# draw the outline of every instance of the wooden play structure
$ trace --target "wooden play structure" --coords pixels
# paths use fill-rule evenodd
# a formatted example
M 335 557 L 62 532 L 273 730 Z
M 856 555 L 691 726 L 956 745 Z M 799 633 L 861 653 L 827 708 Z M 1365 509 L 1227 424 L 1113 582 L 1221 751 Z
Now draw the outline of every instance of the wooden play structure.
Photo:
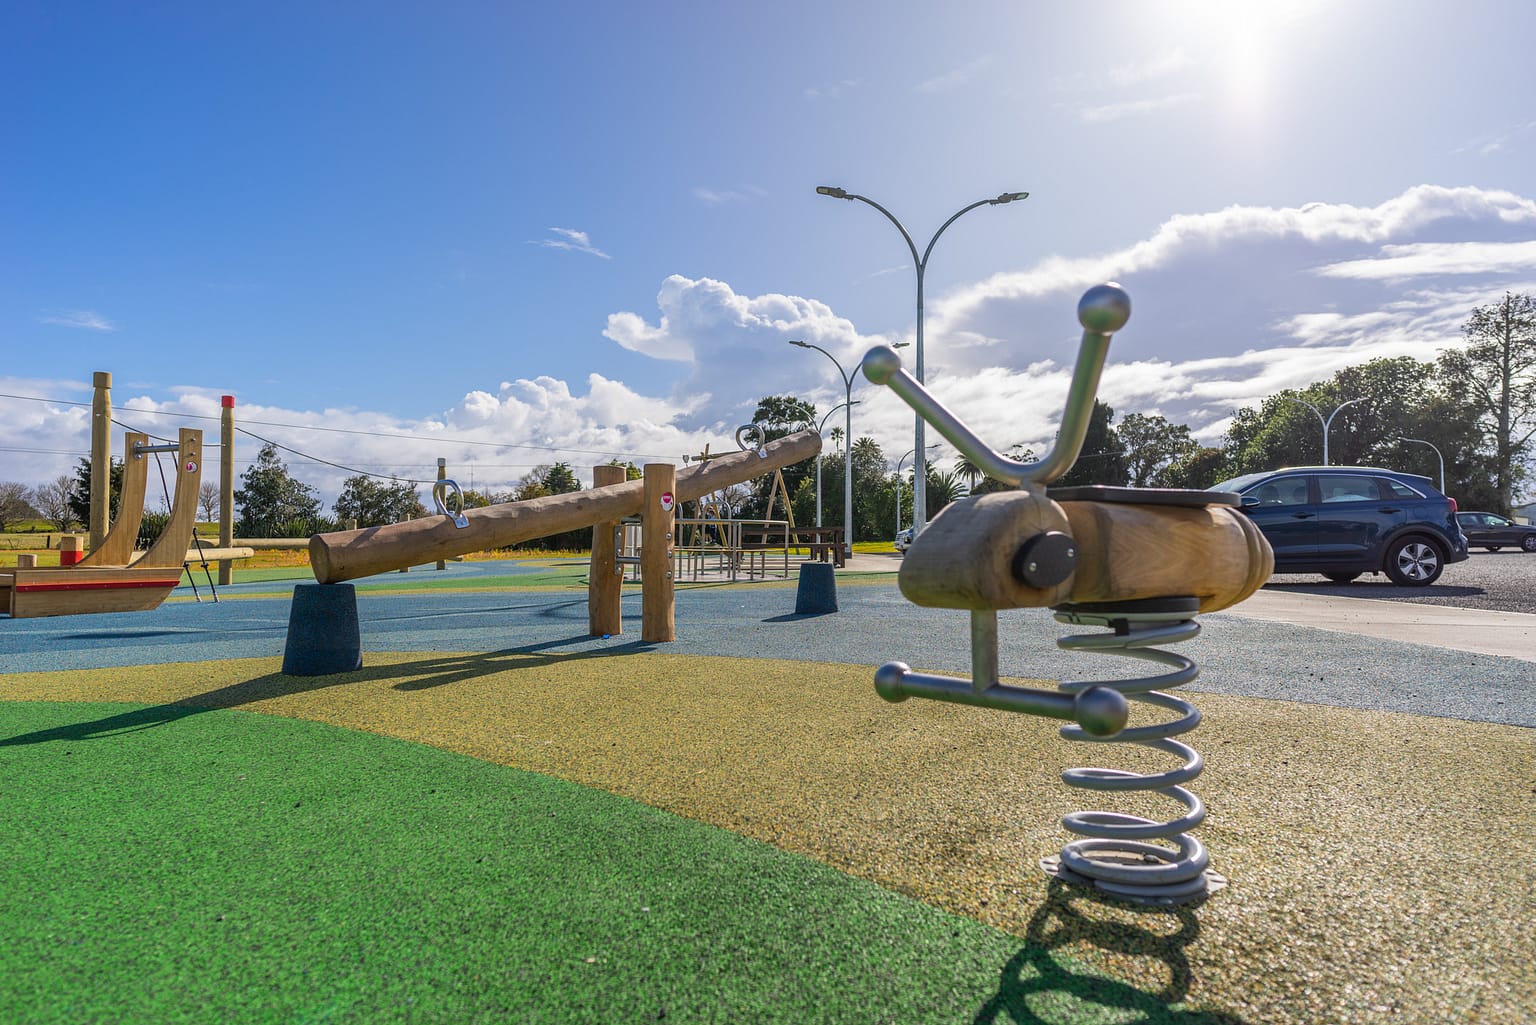
M 104 612 L 143 611 L 159 606 L 180 581 L 194 531 L 202 468 L 202 431 L 181 428 L 176 444 L 150 445 L 146 433 L 126 432 L 123 485 L 118 518 L 98 544 L 74 566 L 16 568 L 0 574 L 0 603 L 13 619 Z M 135 553 L 135 543 L 142 520 L 150 454 L 161 451 L 176 452 L 176 480 L 168 525 L 146 553 Z
M 441 481 L 433 494 L 443 515 L 354 530 L 314 535 L 309 544 L 311 568 L 319 585 L 330 585 L 589 526 L 593 527 L 593 545 L 589 590 L 590 630 L 596 636 L 621 633 L 620 596 L 624 565 L 639 565 L 642 584 L 642 640 L 674 640 L 673 595 L 677 510 L 681 504 L 818 455 L 822 441 L 815 431 L 802 431 L 763 445 L 678 469 L 671 463 L 646 464 L 641 480 L 627 481 L 623 467 L 595 466 L 593 489 L 447 513 L 444 493 L 457 488 L 453 481 Z M 636 556 L 621 552 L 622 522 L 631 516 L 641 519 L 641 542 Z

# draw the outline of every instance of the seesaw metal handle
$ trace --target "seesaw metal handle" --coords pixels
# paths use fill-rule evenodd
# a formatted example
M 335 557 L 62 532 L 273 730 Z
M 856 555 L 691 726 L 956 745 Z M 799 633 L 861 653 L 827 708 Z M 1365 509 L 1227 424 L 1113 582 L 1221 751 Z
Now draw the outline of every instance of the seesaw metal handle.
M 459 484 L 453 479 L 443 479 L 435 482 L 431 493 L 437 513 L 451 518 L 457 528 L 462 529 L 468 527 L 468 519 L 463 515 L 464 505 L 463 493 Z M 447 503 L 447 495 L 450 490 L 456 500 L 456 509 L 451 511 Z
M 888 386 L 987 476 L 1010 484 L 1049 483 L 1070 469 L 1080 452 L 1091 417 L 1102 369 L 1107 357 L 1111 336 L 1126 324 L 1130 314 L 1130 296 L 1115 283 L 1106 283 L 1087 290 L 1078 304 L 1078 317 L 1084 331 L 1055 446 L 1040 460 L 1029 464 L 1011 459 L 992 449 L 902 367 L 899 355 L 889 346 L 878 346 L 867 353 L 863 360 L 864 373 L 871 382 Z

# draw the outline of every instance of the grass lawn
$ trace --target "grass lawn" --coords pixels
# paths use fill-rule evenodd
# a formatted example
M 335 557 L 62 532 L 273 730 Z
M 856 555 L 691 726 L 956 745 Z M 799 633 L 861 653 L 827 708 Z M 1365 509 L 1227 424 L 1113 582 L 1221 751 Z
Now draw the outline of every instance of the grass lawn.
M 239 711 L 143 705 L 10 702 L 0 704 L 0 902 L 0 1019 L 10 1023 L 343 1022 L 590 1022 L 594 1021 L 929 1022 L 988 1020 L 1031 988 L 1034 971 L 1019 972 L 1020 940 L 765 844 L 585 787 L 408 742 L 320 724 Z M 1035 1012 L 1093 1010 L 1095 1020 L 1120 1020 L 1113 1009 L 1079 1003 L 1097 989 L 1115 986 L 1055 952 L 1047 962 L 1053 983 L 1030 995 Z M 1154 1020 L 1189 1020 L 1148 1005 Z

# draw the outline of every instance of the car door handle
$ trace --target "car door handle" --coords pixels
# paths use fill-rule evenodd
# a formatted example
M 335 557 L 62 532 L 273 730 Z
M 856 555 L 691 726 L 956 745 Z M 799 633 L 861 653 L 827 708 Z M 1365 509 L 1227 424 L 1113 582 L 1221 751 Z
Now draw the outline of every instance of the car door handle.
M 1293 518 L 1304 519 L 1313 517 L 1315 514 L 1308 512 L 1297 512 L 1292 514 Z
M 1401 511 L 1398 507 L 1382 507 L 1379 511 L 1385 514 L 1394 514 Z

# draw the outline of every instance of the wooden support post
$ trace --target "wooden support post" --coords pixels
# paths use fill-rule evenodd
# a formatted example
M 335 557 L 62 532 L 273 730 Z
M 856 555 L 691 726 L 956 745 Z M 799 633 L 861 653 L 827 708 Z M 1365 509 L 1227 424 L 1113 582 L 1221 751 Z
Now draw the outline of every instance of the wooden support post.
M 90 503 L 88 530 L 89 549 L 95 550 L 106 536 L 109 525 L 110 488 L 111 480 L 110 432 L 112 427 L 111 392 L 112 378 L 111 372 L 95 372 L 93 376 L 94 390 L 91 427 L 91 465 L 92 475 L 89 499 Z
M 669 463 L 648 463 L 643 468 L 643 503 L 641 517 L 642 642 L 672 642 L 675 638 L 674 601 L 674 584 L 672 576 L 672 558 L 676 496 L 676 467 Z
M 596 522 L 593 526 L 591 561 L 589 567 L 589 631 L 592 636 L 619 636 L 622 632 L 622 612 L 621 607 L 622 577 L 616 558 L 619 553 L 615 541 L 616 532 L 622 530 L 622 520 Z M 593 467 L 593 487 L 598 488 L 624 483 L 627 475 L 624 466 L 599 465 Z
M 85 555 L 83 540 L 77 535 L 62 535 L 59 546 L 60 566 L 74 566 L 82 562 Z
M 447 478 L 446 469 L 446 459 L 440 456 L 437 460 L 437 480 L 442 481 Z M 436 563 L 436 569 L 440 571 L 445 570 L 446 566 L 446 560 L 439 558 Z M 448 501 L 445 495 L 444 502 Z
M 226 549 L 233 547 L 234 435 L 234 395 L 223 395 L 221 400 L 219 546 Z M 218 579 L 221 586 L 232 584 L 233 561 L 226 559 L 220 561 Z

